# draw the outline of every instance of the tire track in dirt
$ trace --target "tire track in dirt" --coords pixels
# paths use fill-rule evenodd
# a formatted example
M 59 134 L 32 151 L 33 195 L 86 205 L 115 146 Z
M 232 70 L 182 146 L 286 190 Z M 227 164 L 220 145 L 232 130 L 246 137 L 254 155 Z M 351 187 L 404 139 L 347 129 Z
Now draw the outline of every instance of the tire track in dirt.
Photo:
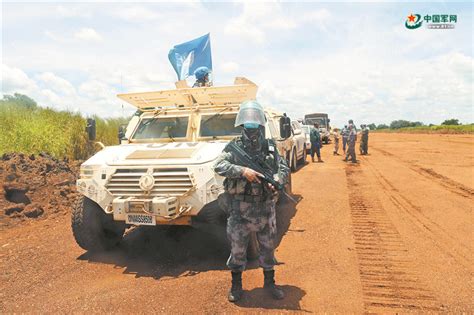
M 389 157 L 395 158 L 400 161 L 407 165 L 410 169 L 423 176 L 427 178 L 432 180 L 447 189 L 451 192 L 459 195 L 466 198 L 474 198 L 474 190 L 466 186 L 443 175 L 436 172 L 432 169 L 419 166 L 411 162 L 406 161 L 402 159 L 391 153 L 379 148 L 371 148 L 378 151 L 383 155 Z
M 442 311 L 440 304 L 435 297 L 420 281 L 414 271 L 412 260 L 400 235 L 388 216 L 380 201 L 376 198 L 364 196 L 364 192 L 372 189 L 366 180 L 360 166 L 347 166 L 345 170 L 347 179 L 353 231 L 362 287 L 365 312 L 372 313 L 402 312 L 413 311 Z
M 471 249 L 457 240 L 437 223 L 424 214 L 421 208 L 413 203 L 396 188 L 393 185 L 382 173 L 376 166 L 367 159 L 364 159 L 364 163 L 368 165 L 378 182 L 383 187 L 383 191 L 387 196 L 395 207 L 407 214 L 409 219 L 414 223 L 414 226 L 418 226 L 423 233 L 433 242 L 433 244 L 445 252 L 468 270 L 472 269 Z

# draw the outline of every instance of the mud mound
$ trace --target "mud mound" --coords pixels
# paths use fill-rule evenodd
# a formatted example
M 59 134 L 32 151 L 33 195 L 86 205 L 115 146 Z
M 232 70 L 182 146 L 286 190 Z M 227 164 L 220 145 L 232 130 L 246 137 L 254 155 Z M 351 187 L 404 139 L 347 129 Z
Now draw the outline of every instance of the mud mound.
M 29 156 L 19 153 L 1 155 L 0 162 L 0 229 L 26 220 L 48 218 L 58 214 L 69 213 L 72 204 L 76 198 L 75 182 L 79 171 L 80 162 L 71 162 L 66 159 L 59 160 L 45 153 Z

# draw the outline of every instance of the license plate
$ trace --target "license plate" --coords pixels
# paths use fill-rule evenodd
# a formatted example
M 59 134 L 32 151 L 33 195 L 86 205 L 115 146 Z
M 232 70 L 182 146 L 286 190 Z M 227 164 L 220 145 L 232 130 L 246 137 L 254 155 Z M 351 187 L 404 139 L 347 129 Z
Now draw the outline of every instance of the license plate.
M 145 214 L 128 214 L 126 217 L 126 224 L 143 225 L 156 225 L 156 220 L 154 216 Z

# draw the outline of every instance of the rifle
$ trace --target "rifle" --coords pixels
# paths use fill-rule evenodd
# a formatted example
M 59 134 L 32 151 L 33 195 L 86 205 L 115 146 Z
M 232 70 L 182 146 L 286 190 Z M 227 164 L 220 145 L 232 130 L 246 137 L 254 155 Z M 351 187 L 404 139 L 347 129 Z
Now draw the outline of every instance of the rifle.
M 272 185 L 276 189 L 282 193 L 292 202 L 296 204 L 298 202 L 285 191 L 285 185 L 275 180 L 272 173 L 265 170 L 262 166 L 257 163 L 241 148 L 232 140 L 226 147 L 226 152 L 230 152 L 234 153 L 235 158 L 242 164 L 251 169 L 263 175 L 259 176 L 262 180 Z

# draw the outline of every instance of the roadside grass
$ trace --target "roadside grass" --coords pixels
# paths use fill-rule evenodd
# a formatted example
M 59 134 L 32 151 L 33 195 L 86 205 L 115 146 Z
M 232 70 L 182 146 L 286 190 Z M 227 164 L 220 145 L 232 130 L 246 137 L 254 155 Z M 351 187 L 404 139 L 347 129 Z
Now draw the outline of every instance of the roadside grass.
M 85 130 L 86 123 L 86 119 L 79 114 L 67 111 L 58 111 L 48 108 L 44 108 L 36 106 L 28 107 L 12 102 L 0 100 L 0 154 L 15 152 L 21 152 L 25 154 L 36 154 L 42 152 L 46 152 L 57 158 L 85 159 L 98 150 L 93 144 L 88 142 Z M 117 132 L 120 125 L 126 123 L 127 119 L 125 118 L 102 119 L 98 117 L 92 117 L 96 119 L 97 141 L 101 141 L 106 145 L 118 144 Z
M 440 125 L 426 126 L 408 127 L 396 129 L 384 129 L 372 130 L 375 132 L 402 133 L 422 133 L 445 134 L 474 134 L 474 123 L 469 125 Z

